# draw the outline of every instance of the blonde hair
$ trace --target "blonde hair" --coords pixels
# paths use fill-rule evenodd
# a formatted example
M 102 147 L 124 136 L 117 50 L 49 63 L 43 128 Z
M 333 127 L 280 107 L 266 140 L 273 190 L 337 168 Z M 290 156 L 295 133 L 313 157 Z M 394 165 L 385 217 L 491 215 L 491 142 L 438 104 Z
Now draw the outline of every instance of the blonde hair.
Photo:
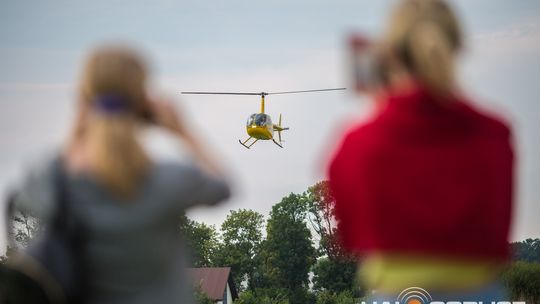
M 462 45 L 462 35 L 458 20 L 448 5 L 442 0 L 404 0 L 396 8 L 392 16 L 384 38 L 385 42 L 399 62 L 404 66 L 409 73 L 435 93 L 446 94 L 451 92 L 455 85 L 455 58 Z
M 85 127 L 85 137 L 91 161 L 91 172 L 116 195 L 126 198 L 135 194 L 139 182 L 146 172 L 150 162 L 145 152 L 136 137 L 137 125 L 139 114 L 148 110 L 145 95 L 146 69 L 141 58 L 131 50 L 121 47 L 109 46 L 97 49 L 89 56 L 84 67 L 80 89 L 81 100 L 92 113 Z M 125 108 L 121 111 L 109 112 L 100 108 L 99 100 L 105 96 L 114 96 L 120 99 Z

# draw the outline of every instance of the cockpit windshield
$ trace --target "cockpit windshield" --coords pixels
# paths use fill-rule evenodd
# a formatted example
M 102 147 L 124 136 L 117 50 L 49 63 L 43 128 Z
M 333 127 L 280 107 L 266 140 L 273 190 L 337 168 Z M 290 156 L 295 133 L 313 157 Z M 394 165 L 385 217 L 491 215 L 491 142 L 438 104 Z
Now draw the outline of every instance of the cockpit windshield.
M 254 124 L 255 119 L 257 115 L 258 114 L 254 114 L 250 115 L 250 116 L 247 121 L 247 126 L 250 126 Z
M 267 115 L 262 114 L 258 114 L 255 119 L 255 124 L 258 126 L 264 126 L 266 123 L 267 119 Z
M 271 119 L 269 115 L 260 113 L 258 114 L 253 114 L 249 117 L 247 122 L 247 126 L 251 126 L 255 125 L 260 127 L 270 125 L 272 125 Z

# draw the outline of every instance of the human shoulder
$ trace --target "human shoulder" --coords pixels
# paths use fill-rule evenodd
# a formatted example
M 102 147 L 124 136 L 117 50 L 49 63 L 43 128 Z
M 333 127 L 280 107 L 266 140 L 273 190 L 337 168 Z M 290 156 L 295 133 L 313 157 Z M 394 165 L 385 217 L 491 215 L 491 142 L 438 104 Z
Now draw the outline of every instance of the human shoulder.
M 161 178 L 176 177 L 181 177 L 183 176 L 188 177 L 191 175 L 196 175 L 200 174 L 200 170 L 193 164 L 189 162 L 187 162 L 163 161 L 165 162 L 155 162 L 153 170 L 154 174 Z
M 380 132 L 381 116 L 380 114 L 376 114 L 368 119 L 354 125 L 344 132 L 343 138 L 343 142 L 353 142 L 361 140 L 365 140 L 371 137 L 376 133 Z
M 188 162 L 170 161 L 162 161 L 160 162 L 155 162 L 150 171 L 149 182 L 158 185 L 159 188 L 163 190 L 170 190 L 172 191 L 179 190 L 179 185 L 183 185 L 186 187 L 196 182 L 203 174 L 199 168 L 193 164 Z
M 155 165 L 153 172 L 154 181 L 159 189 L 164 192 L 169 192 L 182 200 L 180 205 L 183 209 L 194 205 L 201 204 L 212 205 L 224 200 L 230 196 L 230 190 L 228 182 L 222 177 L 210 175 L 205 172 L 195 164 L 190 162 L 163 162 Z
M 385 126 L 385 117 L 384 113 L 378 113 L 369 119 L 353 126 L 349 130 L 345 132 L 341 144 L 341 149 L 348 150 L 357 157 L 370 155 L 369 151 L 377 151 L 387 145 L 388 133 Z
M 460 100 L 463 106 L 469 113 L 480 128 L 481 131 L 495 137 L 506 139 L 510 137 L 512 133 L 511 126 L 507 119 L 499 112 L 492 111 L 468 99 Z

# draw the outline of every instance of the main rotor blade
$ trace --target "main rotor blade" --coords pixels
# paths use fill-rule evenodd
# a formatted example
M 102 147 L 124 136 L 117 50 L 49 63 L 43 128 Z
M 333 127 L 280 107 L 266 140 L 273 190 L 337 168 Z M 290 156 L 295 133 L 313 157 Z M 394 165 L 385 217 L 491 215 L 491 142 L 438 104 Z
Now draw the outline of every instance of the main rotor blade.
M 330 89 L 321 89 L 307 90 L 297 91 L 293 91 L 277 92 L 267 93 L 267 95 L 275 95 L 282 94 L 301 93 L 314 92 L 327 91 L 346 90 L 346 88 L 332 88 Z
M 205 92 L 192 91 L 188 92 L 181 92 L 181 94 L 198 94 L 203 95 L 201 94 L 212 95 L 257 95 L 259 96 L 264 93 L 260 93 L 242 92 Z
M 215 92 L 193 91 L 189 91 L 181 92 L 181 94 L 188 94 L 211 95 L 253 95 L 260 96 L 273 95 L 286 94 L 299 93 L 318 92 L 327 91 L 346 90 L 346 88 L 331 88 L 329 89 L 320 89 L 308 90 L 294 91 L 274 92 L 270 93 L 262 92 L 258 93 L 252 92 Z

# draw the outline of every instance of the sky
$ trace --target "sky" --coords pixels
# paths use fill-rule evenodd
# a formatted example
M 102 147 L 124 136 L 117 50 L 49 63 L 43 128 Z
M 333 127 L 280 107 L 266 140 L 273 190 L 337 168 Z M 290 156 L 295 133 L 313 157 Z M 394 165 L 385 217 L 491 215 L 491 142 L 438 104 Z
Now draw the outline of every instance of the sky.
M 349 91 L 267 96 L 266 111 L 276 120 L 282 112 L 284 125 L 291 128 L 283 134 L 285 148 L 281 149 L 269 142 L 258 142 L 250 151 L 238 144 L 238 139 L 245 139 L 245 120 L 259 109 L 259 98 L 244 96 L 180 96 L 179 91 L 195 90 L 272 92 L 350 86 L 346 61 L 346 39 L 352 32 L 360 32 L 376 37 L 382 30 L 394 0 L 366 1 L 362 0 L 212 1 L 132 1 L 122 0 L 100 1 L 14 1 L 0 0 L 0 199 L 20 180 L 31 163 L 54 150 L 65 137 L 72 122 L 81 62 L 92 48 L 104 42 L 123 42 L 137 47 L 147 56 L 152 72 L 151 91 L 174 101 L 183 115 L 211 152 L 228 170 L 234 184 L 234 196 L 224 204 L 211 208 L 197 208 L 188 212 L 191 218 L 219 226 L 231 209 L 249 208 L 268 216 L 271 206 L 290 193 L 300 193 L 324 178 L 327 159 L 344 128 L 369 116 L 372 108 L 370 101 Z M 517 154 L 516 203 L 512 240 L 520 240 L 530 237 L 540 237 L 540 164 L 540 85 L 540 2 L 533 0 L 450 0 L 464 24 L 467 44 L 459 62 L 460 84 L 478 105 L 504 118 L 512 124 Z M 181 145 L 159 130 L 148 130 L 144 136 L 145 143 L 154 157 L 178 159 L 184 154 Z M 0 229 L 0 249 L 5 243 L 4 230 Z

